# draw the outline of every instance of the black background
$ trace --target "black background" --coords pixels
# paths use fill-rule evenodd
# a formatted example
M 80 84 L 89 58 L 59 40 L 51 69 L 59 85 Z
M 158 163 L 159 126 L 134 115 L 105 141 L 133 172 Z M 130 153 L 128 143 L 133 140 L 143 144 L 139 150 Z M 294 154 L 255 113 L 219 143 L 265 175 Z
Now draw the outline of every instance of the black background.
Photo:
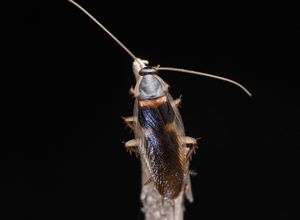
M 206 4 L 186 1 L 164 5 L 160 2 L 110 2 L 90 0 L 79 2 L 98 19 L 140 58 L 148 59 L 153 65 L 180 67 L 212 73 L 237 80 L 254 93 L 252 99 L 236 87 L 225 82 L 174 72 L 162 72 L 161 77 L 172 86 L 170 91 L 174 98 L 184 95 L 181 111 L 187 135 L 200 138 L 199 147 L 190 167 L 199 173 L 192 180 L 195 202 L 187 205 L 186 219 L 299 219 L 299 179 L 299 82 L 299 47 L 300 27 L 296 8 L 280 5 L 248 5 Z M 139 196 L 140 188 L 140 162 L 126 152 L 122 143 L 133 137 L 120 118 L 132 114 L 133 100 L 128 93 L 129 88 L 135 83 L 131 68 L 131 58 L 90 20 L 76 8 L 66 1 L 41 1 L 33 3 L 25 2 L 13 5 L 12 10 L 2 6 L 3 11 L 9 12 L 4 20 L 8 30 L 1 35 L 7 37 L 2 41 L 3 65 L 3 118 L 9 122 L 4 124 L 3 140 L 9 139 L 2 147 L 1 160 L 1 198 L 5 205 L 1 207 L 0 219 L 141 219 Z

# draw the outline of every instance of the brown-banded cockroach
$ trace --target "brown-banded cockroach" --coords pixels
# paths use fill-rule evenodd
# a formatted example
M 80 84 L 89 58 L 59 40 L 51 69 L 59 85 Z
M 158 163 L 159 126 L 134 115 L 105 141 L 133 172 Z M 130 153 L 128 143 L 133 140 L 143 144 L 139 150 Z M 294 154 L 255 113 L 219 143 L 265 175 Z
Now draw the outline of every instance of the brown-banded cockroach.
M 188 199 L 192 200 L 190 181 L 189 160 L 197 145 L 196 139 L 186 136 L 180 114 L 177 107 L 180 102 L 180 98 L 173 100 L 168 91 L 168 84 L 161 79 L 158 75 L 159 70 L 183 72 L 194 74 L 218 79 L 232 83 L 243 89 L 247 94 L 251 96 L 250 92 L 241 85 L 233 80 L 205 73 L 188 70 L 169 67 L 162 67 L 158 66 L 154 67 L 147 66 L 148 62 L 138 58 L 129 50 L 113 35 L 108 30 L 83 8 L 72 0 L 68 0 L 87 15 L 96 23 L 128 53 L 133 59 L 133 69 L 136 79 L 136 86 L 130 90 L 135 99 L 133 116 L 124 119 L 127 124 L 133 129 L 134 133 L 135 139 L 126 142 L 125 146 L 128 150 L 138 154 L 141 158 L 142 162 L 146 167 L 149 173 L 148 178 L 143 184 L 153 183 L 157 191 L 163 199 L 174 200 L 178 197 L 180 193 L 186 192 Z

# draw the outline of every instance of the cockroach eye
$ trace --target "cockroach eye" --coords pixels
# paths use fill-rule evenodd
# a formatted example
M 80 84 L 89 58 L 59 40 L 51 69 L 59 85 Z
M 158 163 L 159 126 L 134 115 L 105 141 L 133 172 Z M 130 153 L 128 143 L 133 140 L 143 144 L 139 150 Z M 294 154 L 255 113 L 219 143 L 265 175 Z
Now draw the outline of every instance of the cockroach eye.
M 158 70 L 154 69 L 156 68 L 150 67 L 146 67 L 142 68 L 139 72 L 140 77 L 141 76 L 150 75 L 158 75 Z

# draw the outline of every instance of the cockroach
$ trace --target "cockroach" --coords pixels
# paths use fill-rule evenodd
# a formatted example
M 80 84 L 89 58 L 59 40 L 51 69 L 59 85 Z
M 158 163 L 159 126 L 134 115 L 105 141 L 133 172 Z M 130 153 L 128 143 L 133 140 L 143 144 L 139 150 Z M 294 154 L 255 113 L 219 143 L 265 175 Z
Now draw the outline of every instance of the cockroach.
M 197 146 L 197 139 L 186 136 L 182 120 L 178 108 L 181 99 L 179 98 L 174 101 L 168 90 L 168 84 L 158 75 L 159 71 L 174 71 L 194 74 L 218 79 L 232 83 L 238 86 L 242 89 L 251 97 L 251 93 L 240 84 L 232 80 L 222 77 L 210 74 L 190 70 L 168 67 L 152 66 L 148 66 L 148 61 L 142 60 L 138 58 L 127 48 L 108 30 L 88 12 L 74 1 L 68 0 L 82 11 L 89 17 L 120 46 L 134 59 L 133 67 L 136 78 L 136 86 L 130 90 L 135 99 L 134 108 L 132 117 L 123 118 L 124 120 L 133 130 L 135 138 L 125 143 L 125 147 L 131 152 L 133 152 L 140 156 L 148 170 L 150 177 L 144 184 L 153 182 L 156 189 L 161 196 L 165 199 L 174 200 L 189 184 L 190 171 L 189 170 L 189 161 Z

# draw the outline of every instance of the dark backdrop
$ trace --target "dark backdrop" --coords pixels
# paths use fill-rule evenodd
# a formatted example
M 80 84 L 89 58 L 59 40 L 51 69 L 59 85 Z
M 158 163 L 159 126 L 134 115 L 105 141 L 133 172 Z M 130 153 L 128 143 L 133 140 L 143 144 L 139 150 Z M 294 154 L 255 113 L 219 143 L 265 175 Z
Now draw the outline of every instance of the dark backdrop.
M 299 218 L 299 204 L 292 200 L 298 199 L 299 177 L 299 92 L 298 85 L 300 28 L 296 9 L 282 5 L 236 5 L 193 3 L 185 1 L 179 3 L 173 2 L 168 5 L 151 1 L 137 3 L 129 1 L 124 2 L 79 1 L 139 57 L 147 59 L 154 65 L 181 67 L 229 77 L 245 85 L 253 94 L 252 99 L 236 87 L 225 82 L 174 72 L 162 72 L 161 77 L 172 86 L 170 91 L 174 98 L 182 94 L 183 101 L 181 111 L 187 135 L 202 138 L 199 142 L 199 148 L 191 163 L 191 168 L 199 173 L 192 180 L 195 202 L 187 205 L 186 219 L 295 219 Z M 5 19 L 8 30 L 1 35 L 7 36 L 3 42 L 4 66 L 8 64 L 9 69 L 3 70 L 3 118 L 8 119 L 3 136 L 10 140 L 1 147 L 5 150 L 1 155 L 1 188 L 4 204 L 0 219 L 142 219 L 139 200 L 140 184 L 140 162 L 126 152 L 123 145 L 132 135 L 122 122 L 121 117 L 132 115 L 133 100 L 127 91 L 135 82 L 132 74 L 130 57 L 87 17 L 67 1 L 41 1 L 33 4 L 26 2 L 15 4 L 12 9 L 2 7 L 3 11 L 9 12 Z

